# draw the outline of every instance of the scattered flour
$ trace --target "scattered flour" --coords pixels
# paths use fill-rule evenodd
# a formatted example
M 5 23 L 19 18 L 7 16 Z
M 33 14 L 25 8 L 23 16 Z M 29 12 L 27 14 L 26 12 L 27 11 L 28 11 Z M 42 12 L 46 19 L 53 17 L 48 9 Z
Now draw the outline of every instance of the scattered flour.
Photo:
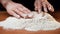
M 34 17 L 31 19 L 26 19 L 22 18 L 18 19 L 14 17 L 9 17 L 5 20 L 0 22 L 0 26 L 1 26 L 5 29 L 14 29 L 12 30 L 17 29 L 24 29 L 29 31 L 33 31 L 44 30 L 54 30 L 60 28 L 60 23 L 55 20 L 50 14 L 46 13 L 45 14 L 44 18 L 43 16 L 42 18 L 43 12 L 39 14 L 36 13 L 38 12 L 32 12 L 33 15 L 34 13 Z

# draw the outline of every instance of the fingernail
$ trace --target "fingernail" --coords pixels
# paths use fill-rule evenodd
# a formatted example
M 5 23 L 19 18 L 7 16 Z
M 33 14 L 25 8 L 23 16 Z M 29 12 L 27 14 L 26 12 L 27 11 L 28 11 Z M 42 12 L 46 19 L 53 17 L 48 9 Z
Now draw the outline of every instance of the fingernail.
M 17 18 L 20 18 L 20 16 L 16 14 L 12 15 Z
M 28 17 L 32 17 L 33 15 L 34 14 L 30 13 L 29 12 Z
M 52 7 L 49 7 L 49 11 L 51 8 Z
M 47 13 L 48 12 L 47 9 L 43 10 Z
M 20 18 L 19 14 L 18 16 L 17 14 L 17 18 Z
M 50 6 L 49 10 L 53 12 L 54 12 L 54 8 L 51 8 Z
M 27 15 L 28 14 L 22 14 L 22 16 L 24 19 Z

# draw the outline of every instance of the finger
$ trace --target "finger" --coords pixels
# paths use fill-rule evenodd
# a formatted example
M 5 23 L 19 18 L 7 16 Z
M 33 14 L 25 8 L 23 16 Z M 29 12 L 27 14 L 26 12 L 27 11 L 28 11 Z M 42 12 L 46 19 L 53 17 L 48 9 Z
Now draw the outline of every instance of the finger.
M 30 13 L 29 13 L 26 11 L 25 10 L 23 11 L 28 13 L 24 13 L 28 15 L 29 16 L 26 16 L 31 18 L 33 16 L 30 11 Z M 21 9 L 20 7 L 19 11 Z
M 52 5 L 48 2 L 47 3 L 48 10 L 54 12 L 54 9 Z
M 28 15 L 26 14 L 25 14 L 17 9 L 13 10 L 22 17 L 24 18 Z
M 27 11 L 29 13 L 31 13 L 31 10 L 27 9 L 29 8 L 23 7 L 23 10 L 24 8 L 26 12 Z
M 33 17 L 33 13 L 29 13 L 28 16 L 30 18 L 32 18 Z
M 39 14 L 42 10 L 42 6 L 40 0 L 37 1 L 38 5 L 38 12 Z
M 43 4 L 43 8 L 45 12 L 48 12 L 47 9 L 45 2 L 41 3 Z
M 30 13 L 31 11 L 27 8 L 22 5 L 23 6 L 19 6 L 18 9 L 23 12 L 26 13 Z
M 9 10 L 7 12 L 11 15 L 17 18 L 20 18 L 20 16 L 13 11 Z
M 42 8 L 40 7 L 42 7 L 41 2 L 40 0 L 36 0 L 34 5 L 35 7 L 35 11 L 39 11 L 40 9 L 40 12 Z
M 18 8 L 18 10 L 26 14 L 30 13 L 31 11 L 25 8 Z
M 37 1 L 35 0 L 34 7 L 35 7 L 35 11 L 37 11 L 38 7 L 37 5 Z

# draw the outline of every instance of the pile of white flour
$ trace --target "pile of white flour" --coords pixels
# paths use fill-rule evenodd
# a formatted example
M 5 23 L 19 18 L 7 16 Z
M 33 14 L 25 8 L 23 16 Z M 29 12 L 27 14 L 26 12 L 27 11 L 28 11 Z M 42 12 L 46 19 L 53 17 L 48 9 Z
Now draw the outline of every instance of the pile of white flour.
M 5 29 L 11 29 L 15 30 L 16 29 L 21 29 L 19 30 L 24 29 L 29 31 L 33 31 L 44 30 L 54 30 L 60 28 L 60 23 L 55 20 L 50 14 L 46 13 L 45 14 L 44 18 L 43 16 L 42 18 L 43 13 L 42 11 L 39 15 L 37 12 L 32 12 L 33 15 L 34 13 L 34 17 L 31 19 L 26 19 L 22 18 L 18 19 L 14 17 L 9 17 L 5 20 L 0 22 L 0 26 L 1 26 Z

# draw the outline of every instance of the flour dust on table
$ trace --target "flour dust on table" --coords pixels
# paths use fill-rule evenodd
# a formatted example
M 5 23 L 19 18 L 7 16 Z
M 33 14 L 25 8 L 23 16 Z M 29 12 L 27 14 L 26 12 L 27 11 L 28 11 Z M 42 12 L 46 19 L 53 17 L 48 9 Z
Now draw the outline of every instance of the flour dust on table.
M 0 22 L 0 26 L 2 26 L 4 30 L 5 29 L 11 29 L 15 30 L 18 29 L 16 30 L 21 29 L 19 30 L 23 29 L 28 31 L 32 31 L 45 30 L 55 30 L 59 28 L 60 28 L 60 23 L 55 20 L 50 14 L 46 13 L 45 14 L 42 18 L 43 13 L 42 11 L 39 15 L 37 12 L 32 12 L 33 16 L 34 14 L 33 18 L 29 19 L 26 19 L 22 18 L 18 19 L 14 17 L 9 16 L 11 17 L 9 17 L 5 20 Z

